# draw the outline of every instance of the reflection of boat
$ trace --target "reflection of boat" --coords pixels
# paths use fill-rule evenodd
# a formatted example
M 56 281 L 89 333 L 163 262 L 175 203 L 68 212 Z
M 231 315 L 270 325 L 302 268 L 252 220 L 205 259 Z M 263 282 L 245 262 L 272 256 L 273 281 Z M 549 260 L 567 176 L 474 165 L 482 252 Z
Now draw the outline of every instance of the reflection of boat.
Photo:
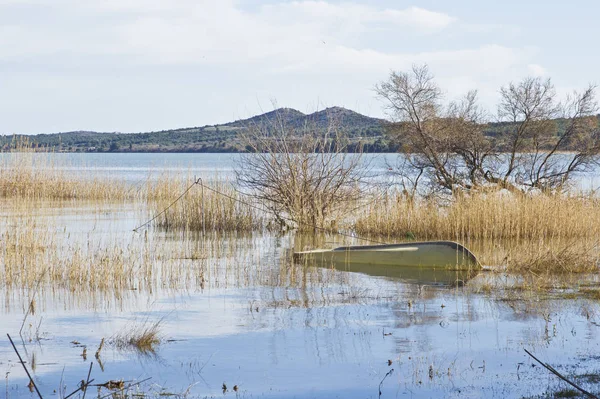
M 323 249 L 299 252 L 294 253 L 294 258 L 299 261 L 314 262 L 320 266 L 331 267 L 341 270 L 364 273 L 369 275 L 395 277 L 409 280 L 446 283 L 450 283 L 467 279 L 473 276 L 481 269 L 481 265 L 470 251 L 459 243 L 448 241 L 435 241 L 431 242 L 419 242 L 384 245 L 358 246 L 340 247 L 333 249 Z

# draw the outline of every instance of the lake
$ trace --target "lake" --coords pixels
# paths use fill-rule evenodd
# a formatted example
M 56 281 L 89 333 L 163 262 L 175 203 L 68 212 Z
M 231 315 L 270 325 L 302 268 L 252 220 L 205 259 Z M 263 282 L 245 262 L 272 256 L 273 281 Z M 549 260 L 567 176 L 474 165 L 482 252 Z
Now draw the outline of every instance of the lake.
M 242 234 L 189 234 L 162 231 L 152 227 L 140 232 L 132 231 L 153 213 L 137 204 L 68 202 L 60 204 L 44 201 L 25 204 L 5 198 L 0 209 L 0 267 L 18 263 L 11 248 L 33 235 L 48 237 L 48 248 L 28 248 L 39 262 L 49 266 L 62 261 L 67 269 L 79 257 L 88 263 L 89 276 L 78 275 L 75 266 L 51 284 L 20 285 L 7 280 L 0 284 L 0 331 L 11 334 L 43 397 L 64 397 L 85 379 L 92 362 L 91 376 L 96 384 L 124 380 L 126 385 L 151 378 L 127 390 L 127 397 L 343 398 L 513 398 L 536 397 L 566 386 L 537 364 L 524 352 L 525 348 L 591 390 L 600 378 L 600 317 L 597 298 L 571 295 L 573 286 L 599 287 L 598 275 L 557 276 L 552 290 L 526 290 L 526 277 L 486 271 L 461 284 L 415 281 L 291 263 L 288 255 L 298 247 L 356 244 L 361 240 L 332 235 L 309 237 L 294 232 L 276 233 L 265 231 Z M 70 172 L 124 180 L 133 185 L 166 171 L 212 178 L 233 178 L 235 154 L 56 154 L 58 166 Z M 5 381 L 0 396 L 8 398 L 36 397 L 7 337 L 0 339 L 0 371 Z M 156 350 L 142 351 L 120 344 L 119 338 L 140 327 L 158 323 L 161 341 Z M 95 275 L 107 257 L 121 259 L 123 283 L 116 284 L 116 271 Z M 397 155 L 370 155 L 375 176 L 387 172 L 386 159 Z M 111 392 L 104 386 L 94 386 L 85 397 L 101 397 Z M 94 356 L 103 338 L 106 342 L 98 357 Z M 23 272 L 37 265 L 23 264 Z
M 154 179 L 165 173 L 186 174 L 212 180 L 217 174 L 218 178 L 233 180 L 235 176 L 234 169 L 236 164 L 243 164 L 244 154 L 220 153 L 57 153 L 49 154 L 29 154 L 34 158 L 43 159 L 45 164 L 51 163 L 68 173 L 75 173 L 83 177 L 89 176 L 102 178 L 107 177 L 120 179 L 132 184 L 140 184 L 149 179 Z M 382 153 L 380 154 L 363 154 L 363 163 L 368 166 L 370 175 L 378 181 L 390 182 L 394 179 L 388 175 L 394 167 L 402 162 L 404 155 L 392 153 Z M 575 176 L 576 186 L 585 190 L 598 188 L 600 184 L 600 166 L 596 166 L 593 173 L 583 176 Z M 0 153 L 0 162 L 6 157 L 11 155 Z

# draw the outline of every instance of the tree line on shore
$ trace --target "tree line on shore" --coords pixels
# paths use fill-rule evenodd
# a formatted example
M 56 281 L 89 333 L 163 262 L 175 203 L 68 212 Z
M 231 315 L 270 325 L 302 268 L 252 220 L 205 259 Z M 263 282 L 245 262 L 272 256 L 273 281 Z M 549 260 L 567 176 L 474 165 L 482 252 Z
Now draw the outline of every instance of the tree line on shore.
M 392 121 L 369 117 L 341 107 L 332 107 L 307 115 L 289 108 L 281 108 L 246 119 L 220 125 L 186 128 L 143 133 L 105 133 L 85 131 L 30 135 L 0 135 L 0 149 L 8 151 L 17 147 L 24 138 L 30 141 L 32 147 L 59 152 L 191 152 L 208 153 L 247 152 L 253 149 L 241 140 L 241 134 L 258 126 L 267 126 L 280 115 L 288 128 L 298 132 L 324 135 L 333 124 L 347 140 L 345 151 L 370 153 L 403 152 L 409 153 L 415 151 L 409 132 L 410 122 L 393 113 L 388 114 Z M 512 120 L 504 115 L 482 115 L 474 123 L 481 135 L 496 152 L 511 152 L 510 136 L 523 125 L 521 118 Z M 554 109 L 543 115 L 535 115 L 536 123 L 546 129 L 546 138 L 560 138 L 569 127 L 569 116 Z M 521 143 L 522 150 L 527 151 L 536 148 L 543 150 L 552 150 L 551 140 L 536 141 L 530 134 L 525 134 Z M 576 140 L 562 140 L 560 151 L 580 151 L 585 144 Z M 457 115 L 435 115 L 438 125 L 450 126 Z M 385 99 L 381 90 L 391 88 L 390 83 L 400 75 L 392 76 L 387 86 L 380 84 L 377 90 L 381 98 Z M 600 115 L 590 113 L 587 117 L 592 124 L 598 124 Z M 546 95 L 557 96 L 553 87 L 546 87 Z M 442 92 L 438 89 L 434 103 L 441 100 Z M 551 85 L 551 82 L 537 79 L 538 84 Z

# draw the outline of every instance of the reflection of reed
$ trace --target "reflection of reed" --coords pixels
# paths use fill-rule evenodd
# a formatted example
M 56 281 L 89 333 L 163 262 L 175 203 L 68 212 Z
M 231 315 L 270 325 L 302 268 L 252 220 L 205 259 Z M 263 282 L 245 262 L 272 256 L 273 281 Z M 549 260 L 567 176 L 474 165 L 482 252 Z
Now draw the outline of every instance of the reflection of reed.
M 0 280 L 7 293 L 4 298 L 5 308 L 16 306 L 11 301 L 22 296 L 8 294 L 9 291 L 33 287 L 41 277 L 40 298 L 60 300 L 67 306 L 89 306 L 95 309 L 135 300 L 140 294 L 147 295 L 166 290 L 201 290 L 214 288 L 273 287 L 294 287 L 304 289 L 330 283 L 327 272 L 294 264 L 288 259 L 289 247 L 294 245 L 289 236 L 280 237 L 269 233 L 222 233 L 217 231 L 201 234 L 188 231 L 165 232 L 150 230 L 138 235 L 125 230 L 118 209 L 114 220 L 104 215 L 109 208 L 85 205 L 81 208 L 72 204 L 70 208 L 18 202 L 14 202 L 3 208 L 5 212 L 1 223 L 2 249 L 0 253 Z M 82 229 L 79 220 L 86 220 L 90 227 Z M 305 298 L 306 306 L 310 306 L 310 300 Z M 79 215 L 73 219 L 65 215 Z M 103 215 L 100 221 L 96 215 Z
M 141 234 L 132 234 L 121 219 L 122 206 L 102 207 L 86 204 L 65 208 L 49 203 L 45 204 L 17 201 L 5 203 L 0 229 L 2 248 L 0 255 L 0 280 L 5 289 L 3 300 L 5 309 L 26 305 L 13 303 L 27 301 L 23 295 L 14 295 L 14 290 L 25 288 L 32 289 L 42 275 L 39 307 L 49 300 L 61 300 L 67 307 L 82 306 L 95 308 L 118 307 L 125 302 L 137 302 L 139 298 L 165 291 L 178 292 L 213 289 L 258 287 L 260 294 L 260 306 L 270 308 L 305 308 L 355 303 L 374 303 L 393 299 L 388 294 L 366 289 L 360 285 L 367 281 L 385 284 L 377 277 L 369 279 L 365 275 L 386 276 L 389 283 L 404 290 L 414 285 L 404 284 L 392 272 L 376 273 L 375 269 L 349 271 L 292 262 L 290 254 L 299 249 L 355 244 L 351 239 L 321 234 L 291 234 L 279 235 L 269 232 L 242 233 L 214 231 L 206 232 L 148 230 Z M 566 240 L 556 239 L 552 241 L 511 240 L 501 241 L 471 240 L 470 247 L 485 264 L 513 266 L 511 271 L 528 259 L 524 254 L 534 257 L 551 242 L 553 247 L 563 247 Z M 499 297 L 510 291 L 553 290 L 567 285 L 568 276 L 554 279 L 545 273 L 514 275 L 511 287 L 502 286 L 503 277 L 484 273 L 484 275 L 468 282 L 469 292 L 492 293 Z M 582 266 L 567 259 L 564 264 L 578 270 L 589 268 L 589 261 Z M 85 220 L 92 228 L 81 228 L 80 220 Z M 426 289 L 422 293 L 432 293 L 437 291 Z M 74 219 L 67 215 L 78 215 Z

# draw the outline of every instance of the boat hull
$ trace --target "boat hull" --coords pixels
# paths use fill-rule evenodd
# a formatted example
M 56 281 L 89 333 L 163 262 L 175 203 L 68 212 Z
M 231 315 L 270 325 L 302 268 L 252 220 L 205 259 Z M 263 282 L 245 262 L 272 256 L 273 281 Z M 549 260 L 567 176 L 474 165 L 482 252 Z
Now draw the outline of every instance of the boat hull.
M 317 250 L 294 253 L 297 259 L 317 259 L 340 263 L 348 263 L 414 267 L 426 267 L 447 268 L 451 270 L 461 270 L 477 268 L 481 267 L 475 256 L 466 247 L 451 241 L 437 241 L 433 242 L 420 242 L 401 244 L 341 247 L 330 250 Z
M 341 247 L 329 250 L 319 250 L 296 252 L 294 256 L 296 260 L 315 264 L 322 267 L 330 267 L 340 270 L 363 273 L 371 275 L 398 278 L 409 280 L 446 283 L 469 279 L 480 270 L 481 266 L 474 255 L 466 248 L 460 244 L 450 241 L 436 241 L 434 242 L 418 242 L 401 244 Z

